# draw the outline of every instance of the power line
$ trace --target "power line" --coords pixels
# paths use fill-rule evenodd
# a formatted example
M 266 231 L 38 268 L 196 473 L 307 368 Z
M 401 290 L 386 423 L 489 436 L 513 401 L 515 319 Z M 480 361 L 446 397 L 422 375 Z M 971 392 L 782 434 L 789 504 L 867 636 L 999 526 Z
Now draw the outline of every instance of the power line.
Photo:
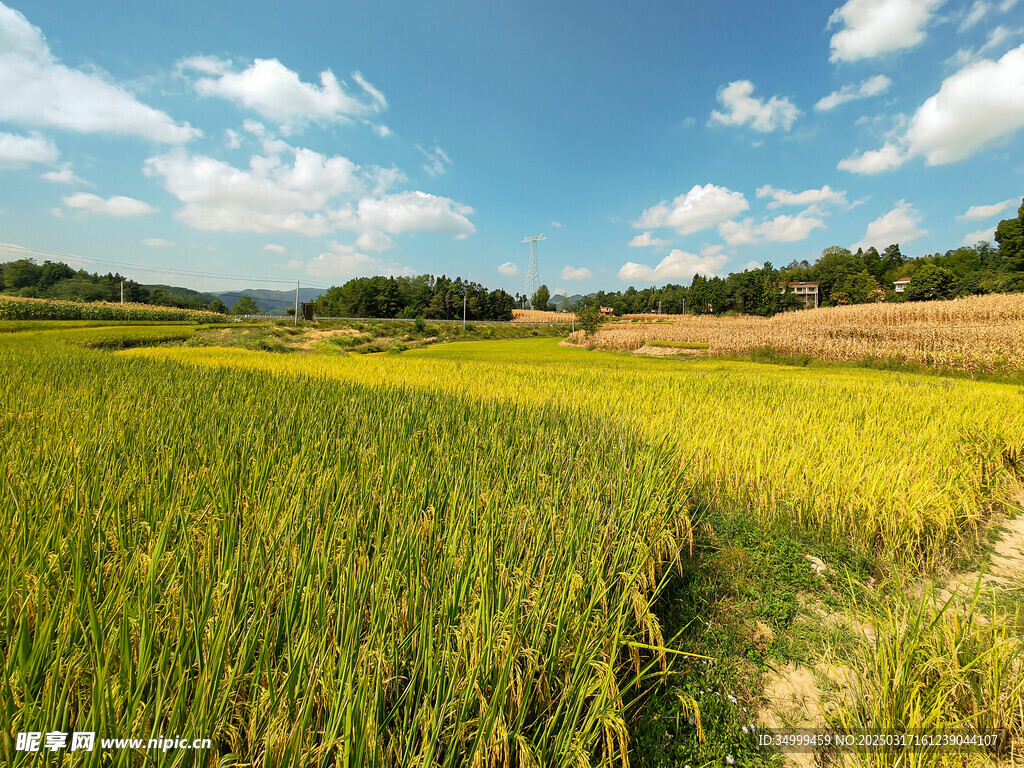
M 46 260 L 63 259 L 97 265 L 107 266 L 124 267 L 165 274 L 179 275 L 228 280 L 243 280 L 274 283 L 285 283 L 290 284 L 293 280 L 246 275 L 237 275 L 152 266 L 119 261 L 95 259 L 64 253 L 32 249 L 10 243 L 0 243 L 0 254 L 19 257 L 40 258 Z M 329 290 L 329 286 L 314 285 L 307 283 L 306 287 L 322 290 Z

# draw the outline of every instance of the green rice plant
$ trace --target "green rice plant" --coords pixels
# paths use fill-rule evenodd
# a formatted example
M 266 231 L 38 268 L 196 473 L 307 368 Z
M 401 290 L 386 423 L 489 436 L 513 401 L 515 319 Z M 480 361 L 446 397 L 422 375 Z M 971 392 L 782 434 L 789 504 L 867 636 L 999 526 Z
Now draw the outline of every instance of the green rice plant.
M 815 529 L 830 540 L 852 543 L 866 554 L 874 553 L 895 572 L 915 573 L 947 563 L 958 551 L 979 547 L 981 531 L 993 512 L 1016 494 L 1021 479 L 1013 459 L 1024 451 L 1024 390 L 1009 385 L 876 370 L 782 367 L 709 359 L 652 362 L 632 357 L 594 354 L 541 339 L 499 342 L 469 342 L 407 352 L 385 360 L 375 355 L 346 358 L 307 356 L 285 359 L 224 349 L 138 349 L 123 354 L 209 367 L 236 367 L 335 379 L 377 387 L 405 386 L 525 406 L 571 408 L 597 419 L 631 427 L 650 440 L 667 440 L 676 459 L 687 464 L 689 480 L 709 505 L 740 504 L 764 520 Z
M 848 733 L 904 734 L 1004 734 L 1001 740 L 987 751 L 1004 757 L 1014 740 L 1019 744 L 1024 734 L 1024 644 L 1015 629 L 1020 616 L 1007 616 L 993 603 L 984 614 L 979 610 L 980 582 L 966 605 L 959 594 L 939 603 L 930 587 L 917 601 L 904 601 L 872 617 L 870 634 L 860 635 L 848 661 L 855 687 L 828 715 L 831 726 Z M 929 766 L 962 763 L 963 756 L 945 746 L 897 750 L 855 752 L 863 764 L 891 766 Z M 984 755 L 984 746 L 966 750 Z
M 223 323 L 232 321 L 229 316 L 214 312 L 128 303 L 94 302 L 90 303 L 2 296 L 0 300 L 0 321 L 9 320 L 76 320 L 137 321 L 141 320 L 158 321 L 188 321 L 202 323 Z
M 321 765 L 628 765 L 627 692 L 656 670 L 665 640 L 650 608 L 667 576 L 690 546 L 686 469 L 665 443 L 576 411 L 405 386 L 347 382 L 321 375 L 189 365 L 91 350 L 41 334 L 11 334 L 0 340 L 0 458 L 5 488 L 0 500 L 3 678 L 0 695 L 7 731 L 96 731 L 98 737 L 181 735 L 212 738 L 213 754 L 179 753 L 174 764 Z M 126 752 L 89 758 L 148 766 L 152 755 Z M 34 764 L 6 738 L 0 744 L 5 765 Z M 290 360 L 254 352 L 227 350 L 231 354 Z

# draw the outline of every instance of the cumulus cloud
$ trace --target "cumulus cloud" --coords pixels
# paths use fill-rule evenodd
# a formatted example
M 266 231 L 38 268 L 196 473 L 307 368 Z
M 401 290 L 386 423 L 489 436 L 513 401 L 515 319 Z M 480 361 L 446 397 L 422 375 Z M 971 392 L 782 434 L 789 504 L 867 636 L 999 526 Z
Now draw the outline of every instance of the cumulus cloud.
M 585 280 L 593 277 L 592 272 L 586 268 L 575 268 L 568 266 L 564 266 L 560 273 L 560 279 L 568 281 Z
M 852 250 L 874 246 L 877 250 L 881 250 L 891 244 L 909 242 L 927 233 L 926 231 L 917 229 L 922 217 L 912 205 L 901 200 L 894 208 L 868 224 L 865 236 L 861 241 L 851 246 Z
M 632 226 L 642 229 L 653 229 L 663 227 L 674 227 L 680 234 L 687 235 L 716 225 L 748 209 L 749 205 L 742 193 L 708 183 L 704 186 L 696 185 L 687 192 L 676 197 L 671 204 L 663 201 L 643 211 L 640 217 Z
M 320 73 L 320 86 L 302 81 L 297 72 L 289 69 L 277 59 L 255 59 L 252 64 L 239 71 L 233 63 L 209 57 L 193 57 L 179 61 L 178 70 L 184 74 L 198 73 L 193 85 L 198 94 L 224 98 L 252 110 L 284 127 L 296 128 L 311 122 L 324 123 L 349 121 L 353 118 L 366 118 L 386 109 L 387 103 L 382 93 L 371 85 L 357 72 L 352 77 L 363 93 L 354 92 L 328 69 Z
M 171 241 L 160 238 L 144 238 L 141 242 L 148 247 L 170 247 L 176 245 Z
M 780 215 L 756 225 L 748 218 L 741 222 L 729 221 L 719 225 L 719 234 L 731 245 L 748 244 L 760 241 L 785 242 L 793 242 L 805 239 L 813 229 L 825 227 L 825 221 L 820 217 L 818 209 L 813 206 L 795 216 Z
M 764 185 L 756 190 L 756 197 L 761 198 L 769 197 L 773 200 L 766 205 L 767 209 L 775 209 L 785 205 L 796 206 L 818 204 L 828 204 L 847 205 L 846 192 L 831 189 L 828 184 L 819 189 L 810 189 L 799 192 L 793 192 L 783 189 L 774 188 L 770 185 Z
M 908 153 L 895 143 L 887 142 L 881 149 L 866 151 L 860 154 L 855 153 L 849 157 L 839 161 L 836 168 L 860 174 L 872 175 L 901 166 L 909 157 Z
M 413 145 L 423 154 L 427 161 L 422 167 L 430 176 L 435 177 L 444 173 L 447 168 L 452 162 L 448 155 L 439 147 L 435 146 L 433 150 L 427 150 L 417 144 Z
M 657 251 L 672 244 L 670 241 L 653 237 L 651 232 L 647 231 L 639 234 L 632 238 L 627 245 L 630 247 L 652 247 Z
M 17 11 L 0 3 L 0 121 L 26 125 L 45 126 L 86 133 L 99 132 L 138 136 L 161 143 L 179 144 L 202 134 L 187 123 L 178 124 L 163 112 L 143 104 L 125 88 L 97 72 L 85 72 L 62 65 L 51 53 L 42 32 Z
M 1024 44 L 1008 52 L 997 61 L 983 60 L 969 65 L 945 80 L 936 94 L 928 99 L 917 111 L 906 133 L 912 154 L 924 155 L 928 165 L 941 165 L 966 158 L 989 144 L 1009 135 L 1024 127 Z
M 965 214 L 957 217 L 958 219 L 975 220 L 991 218 L 996 216 L 1018 204 L 1016 198 L 1012 198 L 1001 202 L 989 205 L 979 205 L 971 206 Z
M 498 267 L 498 272 L 503 275 L 508 276 L 512 276 L 518 274 L 519 270 L 516 264 L 510 261 L 502 264 Z
M 307 273 L 314 277 L 338 281 L 351 278 L 372 275 L 408 275 L 415 274 L 413 268 L 387 259 L 367 255 L 348 245 L 332 242 L 328 250 L 323 252 L 309 262 L 306 268 Z
M 288 251 L 283 245 L 272 243 L 270 243 L 263 246 L 262 250 L 279 254 L 283 255 Z
M 884 75 L 876 75 L 864 81 L 858 85 L 852 84 L 846 85 L 824 97 L 815 104 L 814 109 L 820 111 L 825 111 L 833 109 L 844 103 L 871 97 L 885 92 L 891 85 L 891 79 Z
M 718 122 L 725 125 L 742 126 L 748 124 L 755 130 L 761 132 L 772 132 L 778 129 L 788 131 L 800 113 L 796 106 L 785 97 L 773 96 L 767 101 L 753 97 L 754 84 L 747 80 L 738 80 L 730 83 L 719 90 L 717 96 L 725 111 L 712 110 L 710 123 Z
M 626 282 L 633 281 L 666 282 L 670 280 L 688 280 L 696 274 L 710 275 L 718 273 L 726 263 L 727 257 L 719 252 L 714 254 L 700 256 L 674 248 L 666 257 L 653 268 L 645 265 L 632 262 L 625 263 L 618 272 L 618 278 Z
M 76 175 L 73 171 L 70 163 L 63 163 L 59 169 L 49 171 L 41 174 L 41 178 L 56 183 L 93 187 L 94 185 Z
M 124 196 L 115 196 L 105 199 L 91 193 L 78 193 L 61 198 L 67 208 L 75 208 L 94 213 L 98 213 L 118 217 L 129 217 L 156 213 L 157 209 L 140 200 Z
M 913 48 L 925 39 L 925 29 L 945 0 L 849 0 L 845 4 L 835 10 L 829 19 L 829 25 L 842 25 L 841 29 L 832 36 L 830 45 L 832 50 L 830 60 L 834 62 L 860 60 L 899 50 Z
M 475 226 L 466 218 L 474 213 L 472 208 L 447 198 L 420 191 L 407 191 L 375 198 L 365 198 L 360 200 L 356 208 L 349 207 L 341 209 L 333 215 L 341 228 L 361 231 L 370 228 L 394 234 L 409 231 L 429 232 L 464 237 L 475 232 Z
M 55 144 L 50 140 L 36 133 L 26 136 L 0 132 L 0 167 L 15 168 L 23 168 L 31 164 L 38 164 L 51 165 L 57 162 L 60 154 Z
M 354 243 L 355 247 L 364 250 L 378 252 L 388 250 L 394 247 L 394 243 L 388 235 L 377 230 L 369 229 L 362 232 Z
M 340 195 L 355 196 L 365 191 L 365 183 L 356 164 L 342 156 L 327 157 L 310 149 L 289 147 L 277 143 L 266 147 L 268 154 L 252 156 L 248 169 L 236 168 L 220 160 L 205 156 L 188 154 L 180 150 L 147 159 L 144 170 L 147 175 L 161 178 L 165 188 L 185 205 L 177 216 L 195 229 L 214 231 L 246 231 L 262 233 L 277 231 L 289 231 L 312 236 L 322 235 L 332 228 L 324 212 L 330 200 Z M 281 159 L 285 152 L 292 155 L 291 163 Z
M 963 239 L 962 245 L 971 246 L 979 242 L 992 242 L 994 239 L 994 228 L 989 228 L 968 233 Z

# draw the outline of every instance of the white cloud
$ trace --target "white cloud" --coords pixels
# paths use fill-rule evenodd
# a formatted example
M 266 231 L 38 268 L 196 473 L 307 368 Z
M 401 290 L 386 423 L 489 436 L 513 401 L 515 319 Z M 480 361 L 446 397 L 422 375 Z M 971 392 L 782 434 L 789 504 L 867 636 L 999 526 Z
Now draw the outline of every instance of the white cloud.
M 752 224 L 754 219 L 748 218 L 742 222 L 728 221 L 719 225 L 719 234 L 731 245 L 748 244 L 760 241 L 783 242 L 794 242 L 805 239 L 813 229 L 826 227 L 816 208 L 812 207 L 795 215 L 780 215 L 756 225 Z
M 761 132 L 771 132 L 779 128 L 788 131 L 800 113 L 794 104 L 784 97 L 773 96 L 767 101 L 753 97 L 754 86 L 749 80 L 740 80 L 729 83 L 718 91 L 717 98 L 724 108 L 725 112 L 713 110 L 711 114 L 711 122 L 718 122 L 727 125 L 741 126 L 749 123 L 754 130 Z
M 847 205 L 846 192 L 831 189 L 828 184 L 819 189 L 810 189 L 799 192 L 791 192 L 787 190 L 775 188 L 770 185 L 764 185 L 756 190 L 757 198 L 771 197 L 772 201 L 767 204 L 767 209 L 775 209 L 785 205 L 798 206 L 816 204 L 828 204 Z
M 925 39 L 925 28 L 945 0 L 849 0 L 831 14 L 829 25 L 842 24 L 843 28 L 831 37 L 831 62 L 854 61 L 916 46 Z
M 179 144 L 202 134 L 187 123 L 178 124 L 165 113 L 141 103 L 124 87 L 110 81 L 102 73 L 78 71 L 61 64 L 52 55 L 41 31 L 17 11 L 0 4 L 0 121 L 28 125 L 47 126 L 84 133 L 101 132 L 138 136 L 162 143 Z
M 706 256 L 699 256 L 674 248 L 655 268 L 631 262 L 626 263 L 618 270 L 618 278 L 623 281 L 640 281 L 663 282 L 671 280 L 687 280 L 697 273 L 707 275 L 716 274 L 726 263 L 727 257 L 720 253 Z
M 409 231 L 415 231 L 466 236 L 475 232 L 475 226 L 466 218 L 474 213 L 472 208 L 447 198 L 419 191 L 407 191 L 376 198 L 365 198 L 360 200 L 356 209 L 344 208 L 332 214 L 342 228 L 360 231 L 371 228 L 394 234 Z
M 467 217 L 474 209 L 424 192 L 404 192 L 381 195 L 392 184 L 406 180 L 404 174 L 396 168 L 360 167 L 344 156 L 326 156 L 309 149 L 293 147 L 267 134 L 258 123 L 246 128 L 254 133 L 262 132 L 264 154 L 251 156 L 248 168 L 237 168 L 221 160 L 177 150 L 147 159 L 144 170 L 148 176 L 161 178 L 165 188 L 185 205 L 177 216 L 193 228 L 210 231 L 291 232 L 319 237 L 337 227 L 359 233 L 358 247 L 363 250 L 382 250 L 392 246 L 385 232 L 423 231 L 466 236 L 476 231 Z
M 498 272 L 503 275 L 508 276 L 512 276 L 518 274 L 519 270 L 516 264 L 510 261 L 502 264 L 498 267 Z
M 148 247 L 170 247 L 176 245 L 171 241 L 160 238 L 143 238 L 142 243 Z
M 901 166 L 909 157 L 906 151 L 895 144 L 888 142 L 881 149 L 863 152 L 859 156 L 855 153 L 849 157 L 839 161 L 836 168 L 860 174 L 875 174 Z
M 949 60 L 952 65 L 962 68 L 981 59 L 984 55 L 1002 48 L 1007 41 L 1024 33 L 1024 28 L 1012 29 L 999 25 L 989 31 L 986 42 L 977 49 L 966 48 L 960 49 Z
M 57 170 L 52 170 L 41 174 L 41 178 L 56 183 L 93 187 L 94 185 L 76 175 L 73 171 L 70 163 L 65 163 Z
M 34 163 L 38 164 L 51 165 L 58 161 L 60 153 L 56 146 L 51 140 L 36 133 L 26 136 L 0 132 L 0 167 L 21 168 Z
M 284 255 L 288 250 L 283 246 L 279 244 L 270 243 L 263 246 L 262 250 L 279 254 Z
M 850 84 L 842 87 L 819 100 L 813 108 L 819 111 L 826 111 L 848 102 L 871 97 L 885 92 L 891 85 L 891 79 L 884 75 L 879 74 L 868 79 L 858 85 Z
M 1024 44 L 1010 51 L 997 61 L 983 60 L 970 65 L 946 79 L 936 94 L 928 99 L 916 112 L 907 134 L 911 152 L 916 155 L 925 155 L 927 165 L 940 165 L 964 159 L 991 143 L 1015 132 L 1024 126 Z
M 365 191 L 365 182 L 358 166 L 343 156 L 327 157 L 309 149 L 292 148 L 276 142 L 265 145 L 268 154 L 253 156 L 246 171 L 210 157 L 188 154 L 180 150 L 147 159 L 144 170 L 147 175 L 162 178 L 165 188 L 186 206 L 176 215 L 195 229 L 215 231 L 246 231 L 262 233 L 277 231 L 289 231 L 312 236 L 324 234 L 332 228 L 324 212 L 330 201 L 337 196 L 356 196 Z M 291 163 L 284 162 L 281 157 L 286 151 L 294 156 Z
M 968 12 L 964 15 L 958 27 L 958 31 L 962 32 L 975 26 L 988 14 L 991 9 L 991 4 L 982 0 L 975 0 Z
M 410 275 L 415 273 L 412 267 L 403 265 L 389 260 L 371 256 L 360 252 L 351 246 L 332 242 L 328 250 L 322 253 L 310 261 L 306 268 L 307 273 L 314 277 L 333 280 L 341 280 L 356 277 L 374 275 Z
M 593 276 L 592 272 L 586 268 L 573 268 L 569 266 L 564 266 L 560 273 L 560 279 L 570 281 L 591 279 Z
M 439 147 L 435 146 L 433 150 L 426 150 L 418 144 L 413 145 L 423 154 L 427 161 L 422 167 L 430 176 L 435 177 L 446 172 L 446 166 L 451 165 L 452 162 L 448 155 Z
M 968 246 L 972 246 L 978 242 L 982 241 L 991 242 L 994 240 L 994 228 L 984 229 L 969 233 L 963 238 L 962 245 Z
M 198 72 L 201 76 L 194 81 L 194 89 L 201 95 L 222 97 L 252 110 L 286 128 L 298 128 L 310 122 L 326 123 L 347 121 L 353 118 L 364 118 L 382 111 L 387 105 L 385 97 L 357 72 L 352 76 L 364 93 L 354 95 L 329 69 L 320 73 L 320 87 L 301 80 L 298 73 L 287 68 L 278 59 L 256 59 L 245 69 L 238 72 L 233 64 L 208 57 L 194 57 L 179 62 L 179 72 Z
M 237 149 L 241 147 L 241 141 L 238 132 L 231 129 L 225 129 L 226 143 L 227 149 Z
M 741 212 L 748 209 L 749 205 L 742 193 L 713 185 L 709 183 L 704 186 L 696 185 L 688 192 L 680 195 L 672 201 L 670 206 L 665 200 L 644 211 L 632 226 L 643 229 L 651 229 L 663 227 L 674 227 L 681 235 L 690 234 L 716 225 L 731 218 Z
M 558 221 L 551 221 L 551 226 L 555 228 L 562 228 L 562 223 Z
M 364 250 L 378 252 L 390 249 L 394 247 L 394 243 L 388 235 L 378 230 L 368 229 L 361 233 L 354 243 L 355 247 Z
M 755 271 L 761 269 L 763 265 L 759 262 L 755 260 L 751 260 L 744 265 L 743 270 L 746 271 Z
M 892 210 L 869 223 L 864 238 L 858 243 L 851 246 L 852 251 L 873 246 L 880 251 L 891 244 L 909 242 L 927 233 L 917 228 L 921 221 L 921 215 L 912 205 L 900 200 Z
M 115 196 L 105 199 L 91 193 L 78 193 L 61 198 L 66 207 L 118 217 L 129 217 L 156 213 L 157 209 L 142 201 L 124 196 Z
M 392 133 L 391 129 L 387 126 L 382 124 L 374 124 L 373 127 L 374 132 L 380 137 L 383 138 L 389 137 Z
M 984 219 L 994 217 L 1018 204 L 1016 198 L 1012 198 L 995 204 L 971 206 L 965 214 L 957 217 L 962 220 L 966 219 L 971 220 Z
M 671 245 L 671 241 L 653 237 L 650 231 L 645 231 L 632 238 L 627 245 L 630 247 L 653 247 L 656 251 Z

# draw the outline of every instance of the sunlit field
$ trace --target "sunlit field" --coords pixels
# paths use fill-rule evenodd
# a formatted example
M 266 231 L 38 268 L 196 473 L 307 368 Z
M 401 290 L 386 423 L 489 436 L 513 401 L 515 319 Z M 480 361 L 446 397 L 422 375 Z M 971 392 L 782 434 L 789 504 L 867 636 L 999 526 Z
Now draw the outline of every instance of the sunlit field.
M 1001 498 L 1014 484 L 1014 465 L 1024 445 L 1024 391 L 1020 386 L 857 369 L 813 370 L 716 360 L 641 360 L 556 346 L 552 339 L 502 342 L 464 343 L 384 357 L 270 356 L 236 350 L 197 348 L 141 348 L 124 354 L 201 366 L 234 367 L 325 378 L 377 387 L 412 387 L 530 408 L 562 408 L 671 446 L 671 453 L 705 502 L 743 504 L 760 516 L 788 519 L 885 555 L 896 562 L 927 563 L 939 560 L 947 543 L 974 536 L 990 500 Z
M 756 518 L 803 529 L 871 555 L 882 568 L 926 573 L 974 542 L 992 507 L 1011 493 L 1024 436 L 1024 390 L 1020 386 L 859 369 L 809 369 L 712 360 L 653 360 L 558 346 L 557 339 L 463 342 L 393 354 L 283 354 L 185 345 L 190 331 L 178 328 L 85 328 L 1 333 L 3 503 L 5 684 L 0 699 L 15 732 L 45 721 L 65 730 L 199 735 L 219 746 L 211 765 L 628 765 L 636 698 L 672 658 L 689 651 L 684 638 L 667 637 L 653 610 L 661 591 L 691 554 L 694 521 L 715 505 L 739 505 Z M 27 756 L 9 753 L 7 763 L 28 764 Z
M 855 305 L 786 312 L 768 318 L 752 316 L 722 317 L 687 315 L 661 316 L 630 316 L 629 321 L 607 324 L 595 335 L 588 336 L 580 330 L 573 338 L 575 343 L 611 349 L 637 349 L 653 339 L 708 343 L 711 355 L 737 355 L 768 347 L 781 354 L 843 361 L 892 360 L 967 372 L 1024 371 L 1024 294 L 996 294 L 941 301 Z

